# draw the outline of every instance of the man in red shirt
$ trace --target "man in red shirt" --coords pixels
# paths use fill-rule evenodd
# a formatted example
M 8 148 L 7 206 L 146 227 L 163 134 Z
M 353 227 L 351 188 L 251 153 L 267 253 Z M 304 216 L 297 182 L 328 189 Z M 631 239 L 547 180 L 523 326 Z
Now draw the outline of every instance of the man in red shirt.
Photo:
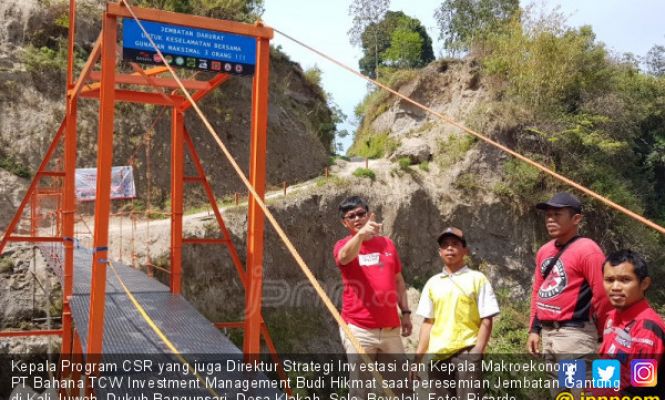
M 663 354 L 665 350 L 665 324 L 661 318 L 650 306 L 645 297 L 645 292 L 651 284 L 646 263 L 639 254 L 629 250 L 621 250 L 608 256 L 603 268 L 605 290 L 614 309 L 608 315 L 604 330 L 603 343 L 599 352 L 604 357 L 620 360 L 621 366 L 621 387 L 624 392 L 636 395 L 651 394 L 665 395 L 665 368 Z
M 578 236 L 578 227 L 582 219 L 582 204 L 576 197 L 568 193 L 557 193 L 548 202 L 540 203 L 535 207 L 546 212 L 545 222 L 548 233 L 552 240 L 541 247 L 537 253 L 535 273 L 531 302 L 530 329 L 527 345 L 528 353 L 535 354 L 541 353 L 540 344 L 542 335 L 542 352 L 545 359 L 551 362 L 557 362 L 562 359 L 583 358 L 590 361 L 596 353 L 598 346 L 598 338 L 607 314 L 611 308 L 603 287 L 602 266 L 605 258 L 601 249 L 593 240 Z
M 400 335 L 410 336 L 412 328 L 411 317 L 406 294 L 406 287 L 401 271 L 402 267 L 396 248 L 390 239 L 380 234 L 382 225 L 375 220 L 374 213 L 370 214 L 367 202 L 358 196 L 353 196 L 344 200 L 339 206 L 339 213 L 343 224 L 350 234 L 336 243 L 333 252 L 335 261 L 341 272 L 344 287 L 343 294 L 342 317 L 369 356 L 374 360 L 381 360 L 381 355 L 385 355 L 394 360 L 395 356 L 402 357 L 404 352 Z M 340 328 L 340 334 L 350 362 L 355 364 L 359 361 L 354 347 Z M 397 313 L 399 305 L 401 315 Z

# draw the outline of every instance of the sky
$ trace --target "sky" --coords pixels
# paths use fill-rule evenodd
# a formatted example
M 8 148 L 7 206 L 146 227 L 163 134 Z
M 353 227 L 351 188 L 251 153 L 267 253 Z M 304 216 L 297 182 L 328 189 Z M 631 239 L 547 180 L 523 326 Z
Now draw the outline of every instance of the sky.
M 568 16 L 568 26 L 591 25 L 598 41 L 605 43 L 608 49 L 618 53 L 630 52 L 643 57 L 654 44 L 665 44 L 665 25 L 662 21 L 665 14 L 665 0 L 541 0 L 534 4 L 536 9 L 549 11 L 559 6 L 561 12 Z M 362 51 L 349 43 L 348 31 L 351 26 L 351 18 L 348 14 L 349 0 L 265 0 L 264 23 L 309 45 L 356 70 Z M 350 119 L 341 127 L 352 133 L 355 129 L 354 109 L 367 92 L 367 82 L 293 42 L 276 32 L 272 44 L 280 47 L 294 61 L 300 63 L 304 70 L 316 66 L 322 70 L 322 83 L 324 90 L 330 94 L 333 100 Z M 434 11 L 443 0 L 390 0 L 390 10 L 401 11 L 410 16 L 419 19 L 434 42 L 433 46 L 436 57 L 441 56 L 442 52 L 438 29 L 433 18 Z M 352 139 L 350 135 L 343 143 L 345 151 Z

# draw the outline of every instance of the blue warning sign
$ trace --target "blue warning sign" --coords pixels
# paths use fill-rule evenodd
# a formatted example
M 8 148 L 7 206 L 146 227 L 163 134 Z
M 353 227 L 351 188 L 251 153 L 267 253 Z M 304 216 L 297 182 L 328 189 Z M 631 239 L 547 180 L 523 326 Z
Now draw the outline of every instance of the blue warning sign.
M 191 69 L 242 75 L 253 75 L 256 58 L 256 38 L 223 32 L 145 21 L 141 23 L 164 56 L 165 60 L 161 59 L 136 21 L 129 19 L 123 19 L 123 60 L 149 64 L 162 64 L 166 61 L 171 66 Z

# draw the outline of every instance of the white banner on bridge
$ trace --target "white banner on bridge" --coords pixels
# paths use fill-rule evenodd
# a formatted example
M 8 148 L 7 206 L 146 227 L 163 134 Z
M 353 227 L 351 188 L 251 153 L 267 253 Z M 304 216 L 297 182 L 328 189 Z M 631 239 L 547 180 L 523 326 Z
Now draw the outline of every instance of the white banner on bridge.
M 111 200 L 131 199 L 136 197 L 136 193 L 133 175 L 133 170 L 131 166 L 117 166 L 112 168 Z M 75 173 L 76 183 L 76 196 L 79 201 L 94 201 L 96 198 L 96 186 L 97 168 L 77 168 Z

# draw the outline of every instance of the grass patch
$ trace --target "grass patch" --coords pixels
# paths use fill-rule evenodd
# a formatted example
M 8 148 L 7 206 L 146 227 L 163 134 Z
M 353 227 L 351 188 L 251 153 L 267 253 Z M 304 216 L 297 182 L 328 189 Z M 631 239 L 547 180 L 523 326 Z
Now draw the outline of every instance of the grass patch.
M 457 189 L 468 195 L 476 193 L 481 187 L 479 180 L 479 176 L 473 173 L 463 173 L 458 176 L 453 185 Z
M 375 172 L 368 168 L 357 168 L 353 173 L 354 176 L 359 177 L 365 177 L 370 179 L 375 182 L 376 177 Z
M 428 161 L 424 161 L 419 164 L 418 163 L 418 168 L 423 171 L 425 172 L 429 172 L 430 168 L 429 166 L 429 162 Z
M 205 204 L 197 206 L 187 208 L 183 211 L 183 215 L 189 215 L 196 214 L 202 212 L 209 211 L 212 215 L 213 211 L 213 210 L 209 203 L 205 203 Z
M 382 76 L 380 80 L 385 80 L 388 86 L 394 90 L 398 90 L 402 86 L 418 77 L 420 71 L 416 69 L 400 69 L 388 72 L 386 69 L 381 69 Z
M 322 187 L 326 185 L 330 185 L 338 187 L 348 186 L 349 182 L 347 179 L 337 176 L 329 176 L 327 179 L 325 176 L 321 176 L 315 179 L 315 187 Z
M 14 267 L 14 263 L 8 258 L 2 257 L 4 258 L 0 258 L 0 274 L 3 273 L 10 273 L 13 271 Z
M 536 200 L 540 200 L 539 196 L 543 185 L 544 177 L 542 173 L 537 169 L 525 163 L 515 159 L 511 159 L 503 165 L 504 180 L 493 187 L 493 192 L 499 196 L 509 198 L 518 198 L 526 200 L 528 202 L 533 202 Z
M 10 155 L 5 156 L 0 154 L 0 168 L 1 168 L 19 177 L 27 179 L 31 177 L 31 173 L 28 167 L 23 164 Z
M 373 159 L 381 158 L 392 152 L 397 148 L 399 143 L 395 140 L 391 138 L 387 132 L 383 133 L 375 134 L 368 133 L 364 134 L 360 133 L 360 137 L 349 150 L 349 154 L 361 157 Z
M 447 139 L 438 141 L 438 155 L 436 158 L 438 165 L 443 169 L 447 169 L 463 159 L 464 155 L 471 149 L 472 145 L 476 142 L 476 138 L 468 135 L 458 136 L 460 135 L 450 135 Z
M 355 107 L 354 112 L 357 118 L 363 120 L 363 125 L 371 123 L 375 118 L 390 107 L 388 101 L 391 97 L 390 93 L 380 89 L 376 89 L 368 94 L 366 96 L 360 104 Z
M 59 39 L 57 48 L 53 49 L 45 46 L 40 47 L 36 47 L 31 44 L 26 47 L 22 55 L 22 61 L 25 65 L 28 71 L 34 73 L 41 73 L 49 71 L 54 72 L 65 72 L 67 65 L 67 51 L 63 39 Z
M 391 105 L 392 94 L 382 89 L 375 89 L 367 94 L 363 100 L 355 108 L 354 113 L 358 118 L 362 120 L 365 126 L 375 120 L 381 114 L 389 109 Z M 394 90 L 399 90 L 400 87 L 418 77 L 419 70 L 382 70 L 381 81 Z
M 169 218 L 170 206 L 170 198 L 166 201 L 163 207 L 153 204 L 151 206 L 148 210 L 147 205 L 143 199 L 136 199 L 130 203 L 126 203 L 120 210 L 121 212 L 132 213 L 140 217 L 146 218 L 150 220 L 159 220 Z M 189 210 L 185 210 L 185 214 L 187 214 Z
M 428 121 L 424 123 L 419 127 L 409 132 L 409 136 L 418 136 L 423 133 L 431 130 L 435 127 L 435 123 L 431 121 Z

